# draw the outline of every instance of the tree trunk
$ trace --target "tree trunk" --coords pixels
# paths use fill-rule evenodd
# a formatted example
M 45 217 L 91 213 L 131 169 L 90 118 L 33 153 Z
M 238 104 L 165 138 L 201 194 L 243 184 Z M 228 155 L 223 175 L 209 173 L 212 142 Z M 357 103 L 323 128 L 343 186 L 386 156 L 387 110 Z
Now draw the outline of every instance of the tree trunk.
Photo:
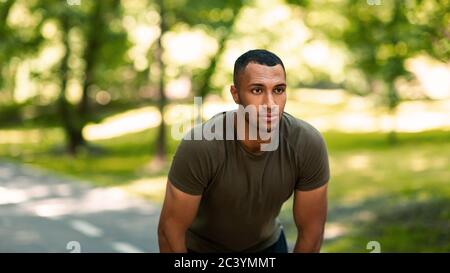
M 233 16 L 233 19 L 227 24 L 226 28 L 226 32 L 220 37 L 219 42 L 219 47 L 216 53 L 212 59 L 208 67 L 205 72 L 198 90 L 197 94 L 203 98 L 210 92 L 211 80 L 217 66 L 217 64 L 224 52 L 226 47 L 226 43 L 233 32 L 233 29 L 237 16 Z M 237 13 L 239 12 L 241 5 L 240 7 L 235 8 L 234 12 Z
M 104 26 L 104 20 L 102 17 L 102 1 L 95 1 L 94 12 L 90 15 L 90 19 L 89 24 L 86 31 L 86 45 L 84 55 L 83 57 L 85 62 L 85 78 L 83 84 L 82 92 L 82 96 L 78 106 L 78 112 L 83 122 L 87 122 L 88 117 L 89 113 L 89 87 L 94 83 L 94 79 L 95 59 L 98 53 L 100 47 L 101 39 L 101 34 L 103 30 Z
M 0 22 L 2 23 L 1 26 L 2 28 L 6 28 L 7 27 L 6 22 L 7 19 L 11 8 L 14 3 L 14 0 L 8 0 L 4 2 L 1 9 L 0 10 Z
M 158 64 L 159 74 L 159 95 L 158 108 L 160 112 L 161 116 L 161 121 L 158 132 L 156 143 L 156 156 L 161 160 L 165 160 L 166 156 L 166 126 L 164 116 L 165 107 L 167 103 L 167 99 L 165 93 L 165 65 L 163 59 L 163 51 L 162 38 L 167 30 L 165 19 L 164 0 L 159 0 L 158 2 L 160 10 L 160 35 L 157 40 L 157 44 L 155 54 L 155 58 Z
M 227 34 L 222 36 L 219 42 L 219 48 L 218 50 L 212 59 L 209 66 L 208 67 L 205 72 L 200 86 L 198 90 L 197 94 L 203 98 L 210 92 L 211 83 L 211 79 L 216 69 L 217 65 L 217 64 L 225 49 L 226 42 L 228 39 L 229 34 Z
M 395 86 L 392 79 L 389 84 L 388 87 L 388 100 L 389 114 L 393 122 L 391 129 L 391 130 L 388 134 L 388 140 L 389 144 L 393 145 L 397 143 L 398 140 L 396 130 L 396 117 L 397 107 L 399 103 L 399 97 L 396 90 Z
M 6 23 L 9 13 L 13 4 L 14 4 L 14 0 L 8 0 L 2 4 L 0 10 L 0 40 L 7 39 L 8 31 L 9 29 Z M 9 72 L 7 67 L 8 63 L 9 59 L 8 61 L 9 56 L 5 59 L 0 59 L 0 91 L 2 88 L 4 84 L 5 86 L 8 80 L 8 76 L 4 77 L 5 73 Z M 10 91 L 13 92 L 13 90 Z
M 61 91 L 58 100 L 58 110 L 60 114 L 63 127 L 66 136 L 67 142 L 67 150 L 71 155 L 75 156 L 78 152 L 78 148 L 85 143 L 79 124 L 75 121 L 71 110 L 71 106 L 68 102 L 66 98 L 66 91 L 67 85 L 69 78 L 69 70 L 68 61 L 70 53 L 70 46 L 68 40 L 68 33 L 70 29 L 68 20 L 65 16 L 61 20 L 63 31 L 63 41 L 66 51 L 61 62 L 60 74 L 61 82 Z

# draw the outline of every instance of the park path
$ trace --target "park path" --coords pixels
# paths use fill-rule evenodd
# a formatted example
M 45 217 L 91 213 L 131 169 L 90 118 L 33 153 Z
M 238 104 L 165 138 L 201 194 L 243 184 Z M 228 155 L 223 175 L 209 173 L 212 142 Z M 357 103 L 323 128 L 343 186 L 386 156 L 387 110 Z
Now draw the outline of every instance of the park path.
M 157 235 L 157 224 L 160 210 L 159 206 L 129 195 L 122 190 L 114 188 L 95 188 L 86 183 L 57 176 L 31 167 L 0 161 L 0 252 L 124 252 L 158 252 Z

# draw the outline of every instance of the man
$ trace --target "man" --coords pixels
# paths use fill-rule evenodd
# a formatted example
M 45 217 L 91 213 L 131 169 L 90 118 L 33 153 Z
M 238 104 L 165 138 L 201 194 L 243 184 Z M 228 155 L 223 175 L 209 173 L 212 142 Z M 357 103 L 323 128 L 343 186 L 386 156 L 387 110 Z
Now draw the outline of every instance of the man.
M 179 146 L 175 155 L 169 172 L 165 198 L 160 218 L 158 231 L 160 252 L 271 252 L 284 253 L 288 252 L 286 241 L 282 227 L 277 218 L 283 203 L 294 193 L 293 214 L 298 232 L 294 252 L 320 252 L 327 212 L 327 184 L 330 175 L 326 145 L 320 133 L 309 124 L 284 112 L 286 101 L 286 73 L 282 61 L 274 54 L 265 50 L 250 50 L 235 61 L 233 81 L 230 91 L 234 101 L 241 107 L 257 107 L 257 121 L 246 114 L 239 115 L 240 110 L 231 113 L 238 119 L 244 117 L 245 131 L 240 135 L 238 128 L 239 120 L 231 123 L 234 138 L 206 140 L 184 139 Z M 271 139 L 263 138 L 258 133 L 256 138 L 251 138 L 250 131 L 256 127 L 273 133 L 270 138 L 278 138 L 273 149 L 262 149 Z M 231 112 L 225 112 L 215 116 L 203 124 L 203 126 L 225 122 Z M 225 131 L 230 130 L 230 126 L 226 126 Z

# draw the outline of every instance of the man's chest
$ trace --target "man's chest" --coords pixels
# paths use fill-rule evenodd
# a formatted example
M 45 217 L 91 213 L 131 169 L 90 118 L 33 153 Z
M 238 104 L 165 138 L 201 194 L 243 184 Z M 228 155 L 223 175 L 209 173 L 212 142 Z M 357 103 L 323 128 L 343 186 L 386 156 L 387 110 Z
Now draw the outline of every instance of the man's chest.
M 238 209 L 247 206 L 260 208 L 262 210 L 276 210 L 290 197 L 294 189 L 297 175 L 295 165 L 283 151 L 279 151 L 271 153 L 264 157 L 256 158 L 249 158 L 245 154 L 237 152 L 229 156 L 228 159 L 212 180 L 208 189 L 208 193 L 215 196 L 220 195 L 220 200 L 228 206 Z

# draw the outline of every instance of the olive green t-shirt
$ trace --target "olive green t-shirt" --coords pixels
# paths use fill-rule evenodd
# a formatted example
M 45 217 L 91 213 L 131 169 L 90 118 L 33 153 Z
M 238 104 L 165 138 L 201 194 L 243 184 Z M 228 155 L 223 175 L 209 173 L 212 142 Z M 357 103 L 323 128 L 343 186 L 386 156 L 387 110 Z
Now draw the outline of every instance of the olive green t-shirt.
M 320 187 L 328 182 L 330 175 L 326 145 L 320 133 L 311 125 L 284 112 L 279 125 L 279 143 L 277 149 L 256 154 L 251 153 L 244 149 L 239 140 L 216 140 L 189 140 L 183 139 L 180 144 L 173 159 L 168 178 L 177 189 L 192 195 L 202 195 L 197 214 L 186 235 L 187 248 L 197 252 L 254 252 L 262 250 L 277 241 L 282 228 L 277 218 L 282 205 L 292 194 L 294 190 L 307 191 Z M 226 111 L 216 115 L 202 125 L 218 121 L 215 119 L 225 120 Z M 188 134 L 192 134 L 192 129 Z

